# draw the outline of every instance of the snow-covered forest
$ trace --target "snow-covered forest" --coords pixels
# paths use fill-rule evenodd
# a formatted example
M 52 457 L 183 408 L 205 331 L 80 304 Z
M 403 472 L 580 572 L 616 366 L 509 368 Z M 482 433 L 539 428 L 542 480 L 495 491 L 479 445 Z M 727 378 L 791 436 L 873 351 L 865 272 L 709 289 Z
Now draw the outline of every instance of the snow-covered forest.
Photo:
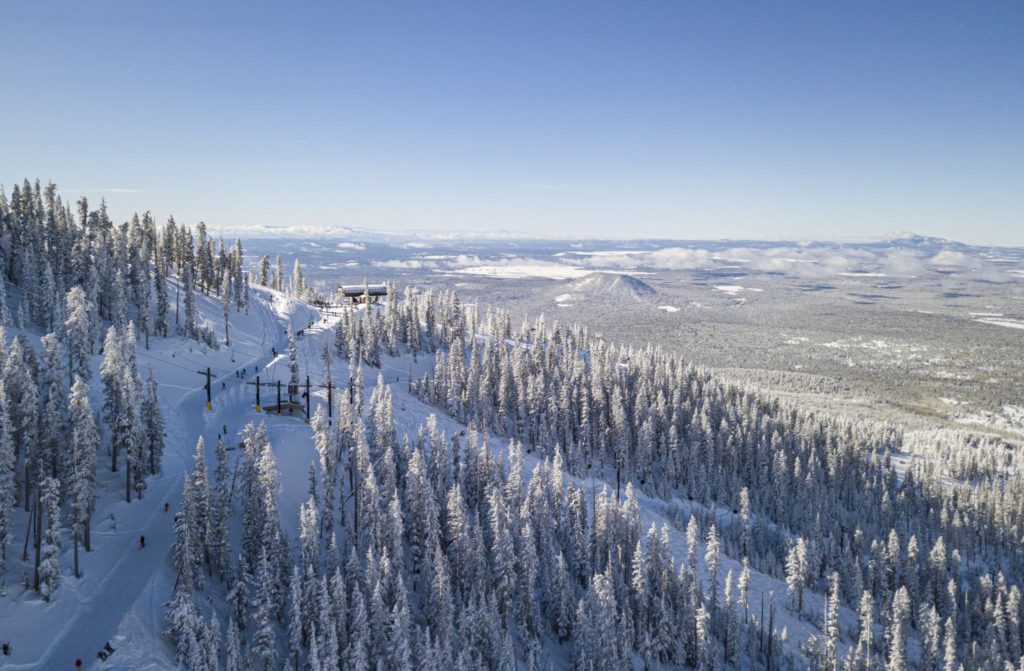
M 1013 446 L 946 432 L 904 434 L 900 427 L 808 411 L 789 401 L 726 381 L 672 351 L 614 345 L 580 327 L 536 320 L 514 325 L 504 310 L 463 304 L 456 293 L 389 287 L 385 301 L 333 305 L 333 297 L 306 285 L 298 260 L 287 276 L 278 257 L 246 258 L 242 243 L 214 239 L 203 225 L 158 224 L 148 212 L 118 225 L 86 201 L 64 204 L 53 185 L 25 182 L 0 195 L 0 409 L 0 635 L 13 637 L 14 661 L 29 668 L 80 647 L 91 664 L 105 640 L 79 641 L 71 630 L 49 646 L 28 628 L 57 620 L 62 599 L 82 613 L 105 613 L 101 599 L 134 574 L 158 604 L 157 630 L 100 617 L 90 631 L 106 631 L 126 666 L 171 664 L 188 669 L 624 669 L 693 668 L 941 670 L 1023 668 L 1024 491 Z M 254 383 L 280 380 L 311 416 L 267 414 L 272 387 L 256 408 Z M 1 618 L 26 616 L 22 627 Z

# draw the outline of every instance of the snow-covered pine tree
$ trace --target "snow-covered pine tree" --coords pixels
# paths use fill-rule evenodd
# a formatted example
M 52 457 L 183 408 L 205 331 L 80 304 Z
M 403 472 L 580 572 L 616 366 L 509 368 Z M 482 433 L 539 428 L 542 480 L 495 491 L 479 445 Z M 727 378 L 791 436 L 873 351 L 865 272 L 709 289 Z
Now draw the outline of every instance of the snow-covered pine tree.
M 64 448 L 67 430 L 65 416 L 67 409 L 67 388 L 64 351 L 56 334 L 51 332 L 40 339 L 43 347 L 42 359 L 43 367 L 40 379 L 40 389 L 46 394 L 40 424 L 41 442 L 40 467 L 43 472 L 64 482 L 67 482 L 67 454 Z
M 807 547 L 802 536 L 793 543 L 786 557 L 786 582 L 791 604 L 798 614 L 802 614 L 803 610 L 804 593 L 808 570 Z
M 16 458 L 9 416 L 6 412 L 0 411 L 0 575 L 6 570 L 7 550 L 8 539 L 12 531 L 13 515 L 16 502 L 16 485 L 15 480 Z M 0 408 L 7 407 L 8 400 L 4 383 L 0 378 Z M 0 335 L 2 335 L 2 327 L 0 327 Z
M 216 571 L 221 580 L 225 579 L 230 567 L 230 543 L 228 528 L 231 508 L 230 495 L 230 477 L 228 467 L 227 447 L 222 437 L 218 437 L 215 452 L 214 490 L 211 499 L 210 548 L 212 570 Z
M 92 409 L 88 397 L 88 387 L 82 379 L 76 376 L 69 398 L 69 420 L 71 435 L 70 446 L 71 478 L 68 496 L 71 506 L 71 518 L 74 547 L 74 571 L 77 578 L 81 576 L 78 551 L 80 541 L 84 543 L 86 551 L 91 550 L 91 515 L 95 506 L 96 466 L 96 455 L 100 442 L 99 434 L 94 422 Z
M 157 382 L 151 367 L 140 406 L 140 417 L 145 438 L 145 460 L 150 474 L 156 475 L 160 470 L 165 444 L 164 440 L 165 424 L 162 411 L 159 403 Z
M 289 324 L 286 332 L 287 336 L 289 380 L 289 386 L 293 385 L 297 386 L 300 382 L 299 373 L 299 368 L 297 358 L 297 350 L 295 338 L 291 325 Z
M 39 590 L 45 601 L 50 601 L 60 584 L 61 573 L 59 563 L 61 538 L 60 527 L 60 483 L 55 477 L 45 477 L 41 484 L 41 505 L 45 514 L 46 524 L 46 532 L 42 542 L 41 559 L 38 569 L 39 575 L 38 581 Z
M 260 285 L 265 287 L 268 286 L 269 274 L 270 259 L 269 255 L 263 255 L 259 261 L 258 270 L 258 281 Z
M 64 341 L 68 357 L 68 367 L 69 381 L 77 376 L 86 382 L 90 382 L 92 373 L 90 362 L 92 351 L 93 332 L 95 328 L 92 322 L 92 316 L 87 297 L 81 286 L 73 286 L 65 296 L 65 311 L 67 315 L 64 325 Z
M 232 277 L 228 269 L 224 269 L 223 275 L 221 293 L 222 312 L 224 323 L 224 330 L 225 334 L 224 343 L 226 347 L 231 345 L 230 339 L 229 322 L 230 311 L 232 300 L 232 292 L 230 289 Z
M 275 613 L 277 609 L 276 592 L 274 585 L 275 579 L 266 548 L 262 546 L 256 572 L 257 589 L 253 612 L 253 625 L 254 631 L 251 644 L 253 653 L 257 658 L 264 671 L 277 671 L 277 656 L 276 633 L 274 625 Z
M 156 317 L 154 325 L 154 331 L 165 337 L 168 335 L 168 327 L 169 305 L 167 287 L 163 264 L 158 262 L 154 266 L 153 280 L 154 284 L 156 299 Z
M 8 414 L 14 446 L 15 458 L 21 462 L 22 468 L 23 496 L 22 502 L 25 510 L 29 510 L 32 491 L 38 484 L 38 463 L 40 448 L 38 437 L 38 415 L 39 409 L 38 392 L 30 361 L 34 363 L 35 357 L 34 352 L 24 344 L 21 337 L 16 337 L 9 346 L 3 370 L 4 383 L 7 397 L 6 409 Z

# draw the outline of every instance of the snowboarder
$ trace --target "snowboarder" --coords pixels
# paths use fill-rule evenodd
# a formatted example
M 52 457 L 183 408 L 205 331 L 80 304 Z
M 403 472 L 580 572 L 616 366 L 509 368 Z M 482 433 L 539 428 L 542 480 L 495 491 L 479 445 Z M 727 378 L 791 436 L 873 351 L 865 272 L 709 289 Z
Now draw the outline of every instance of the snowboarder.
M 11 646 L 9 642 L 4 642 L 2 645 L 2 654 L 5 656 L 9 656 L 11 653 Z
M 140 549 L 144 549 L 145 547 L 145 539 L 144 535 L 140 535 Z
M 75 668 L 78 669 L 82 668 L 82 660 L 79 658 L 75 660 Z

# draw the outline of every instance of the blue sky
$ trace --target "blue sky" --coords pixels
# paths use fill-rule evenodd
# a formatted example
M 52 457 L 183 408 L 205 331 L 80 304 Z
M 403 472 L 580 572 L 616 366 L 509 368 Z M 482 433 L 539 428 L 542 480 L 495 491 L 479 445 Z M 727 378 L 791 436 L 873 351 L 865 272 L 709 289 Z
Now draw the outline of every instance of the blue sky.
M 0 2 L 2 85 L 0 103 L 2 184 L 32 176 L 55 181 L 70 196 L 106 197 L 116 217 L 143 208 L 190 223 L 204 219 L 213 230 L 264 226 L 473 229 L 507 229 L 548 235 L 698 238 L 865 238 L 905 230 L 975 242 L 1024 245 L 1024 3 L 620 2 L 250 3 L 96 1 Z

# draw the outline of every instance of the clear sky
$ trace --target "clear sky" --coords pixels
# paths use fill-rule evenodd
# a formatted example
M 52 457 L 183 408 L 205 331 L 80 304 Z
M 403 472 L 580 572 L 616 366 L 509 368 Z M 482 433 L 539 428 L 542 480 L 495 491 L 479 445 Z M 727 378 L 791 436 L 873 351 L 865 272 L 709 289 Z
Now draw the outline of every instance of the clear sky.
M 189 223 L 204 219 L 213 230 L 259 225 L 514 230 L 548 235 L 701 238 L 738 237 L 808 238 L 867 237 L 905 230 L 974 242 L 1024 244 L 1024 2 L 556 2 L 184 2 L 3 0 L 0 4 L 0 184 L 34 176 L 55 181 L 68 196 L 106 196 L 117 218 L 142 208 Z

